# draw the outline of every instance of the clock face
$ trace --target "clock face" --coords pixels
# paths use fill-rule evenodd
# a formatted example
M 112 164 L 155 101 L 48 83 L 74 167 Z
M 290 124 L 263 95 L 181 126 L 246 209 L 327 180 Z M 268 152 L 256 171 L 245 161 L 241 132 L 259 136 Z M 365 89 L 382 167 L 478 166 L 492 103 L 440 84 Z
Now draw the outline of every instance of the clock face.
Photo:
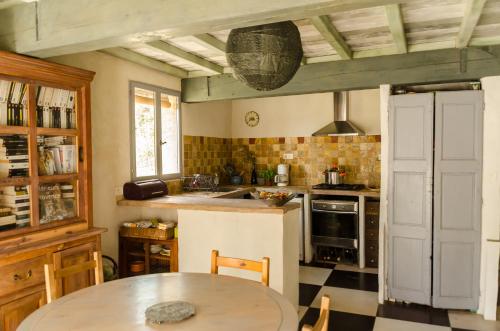
M 259 122 L 259 116 L 257 112 L 253 111 L 250 111 L 245 114 L 245 122 L 248 126 L 253 127 L 257 126 Z

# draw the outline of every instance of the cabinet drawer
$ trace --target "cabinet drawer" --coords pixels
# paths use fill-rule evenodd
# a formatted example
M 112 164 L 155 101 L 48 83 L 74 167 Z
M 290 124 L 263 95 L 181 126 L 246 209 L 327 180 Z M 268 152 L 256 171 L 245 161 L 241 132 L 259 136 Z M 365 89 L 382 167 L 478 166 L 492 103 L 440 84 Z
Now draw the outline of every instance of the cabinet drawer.
M 13 264 L 0 267 L 0 296 L 17 291 L 32 286 L 44 283 L 44 265 L 46 262 L 45 256 L 39 256 L 31 259 L 18 262 Z
M 371 254 L 378 255 L 378 242 L 374 241 L 366 241 L 365 248 L 365 254 L 367 255 Z
M 366 215 L 365 218 L 365 227 L 368 229 L 378 229 L 379 223 L 379 216 L 377 215 Z
M 378 266 L 378 257 L 372 256 L 374 257 L 366 257 L 366 261 L 365 263 L 367 267 L 377 268 Z
M 376 201 L 369 201 L 371 202 L 366 202 L 365 209 L 365 213 L 368 214 L 373 214 L 378 215 L 379 213 L 380 207 L 380 203 Z
M 369 241 L 374 240 L 374 241 L 378 241 L 378 237 L 379 233 L 378 229 L 366 229 L 365 232 L 365 240 Z

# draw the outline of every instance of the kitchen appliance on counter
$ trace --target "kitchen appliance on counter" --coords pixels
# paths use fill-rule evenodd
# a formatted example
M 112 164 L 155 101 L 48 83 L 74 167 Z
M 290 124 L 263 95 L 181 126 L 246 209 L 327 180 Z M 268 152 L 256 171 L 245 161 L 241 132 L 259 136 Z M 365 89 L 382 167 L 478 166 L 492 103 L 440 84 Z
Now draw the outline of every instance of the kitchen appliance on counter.
M 142 200 L 159 197 L 163 196 L 168 194 L 168 189 L 166 183 L 160 180 L 156 179 L 152 179 L 150 180 L 145 180 L 141 181 L 129 182 L 125 183 L 123 187 L 123 192 L 125 199 L 132 200 Z
M 357 200 L 344 198 L 344 200 L 337 199 L 333 200 L 325 199 L 315 199 L 311 200 L 312 227 L 312 234 L 311 239 L 316 252 L 315 257 L 316 262 L 347 263 L 357 263 L 358 259 L 359 230 L 358 205 Z
M 289 166 L 286 164 L 279 164 L 277 167 L 277 174 L 274 179 L 274 181 L 277 185 L 278 186 L 288 186 L 289 180 Z
M 323 183 L 315 185 L 311 188 L 321 190 L 343 190 L 354 191 L 361 190 L 365 188 L 365 185 L 361 184 L 334 184 Z

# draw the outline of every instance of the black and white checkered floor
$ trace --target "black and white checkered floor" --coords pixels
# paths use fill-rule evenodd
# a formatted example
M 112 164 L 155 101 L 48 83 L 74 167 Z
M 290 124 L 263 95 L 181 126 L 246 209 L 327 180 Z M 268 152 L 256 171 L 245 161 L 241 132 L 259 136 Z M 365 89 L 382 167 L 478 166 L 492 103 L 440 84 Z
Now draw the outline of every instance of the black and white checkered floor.
M 432 331 L 465 331 L 469 330 L 488 331 L 500 331 L 500 321 L 486 321 L 479 315 L 463 311 L 452 311 L 411 304 L 386 303 L 382 305 L 378 304 L 378 281 L 377 270 L 368 268 L 361 270 L 355 267 L 338 265 L 333 269 L 326 267 L 300 265 L 299 307 L 300 329 L 304 323 L 313 325 L 319 315 L 320 299 L 322 295 L 327 294 L 332 298 L 329 330 L 336 331 L 365 331 L 369 330 L 382 331 L 417 331 L 421 330 Z

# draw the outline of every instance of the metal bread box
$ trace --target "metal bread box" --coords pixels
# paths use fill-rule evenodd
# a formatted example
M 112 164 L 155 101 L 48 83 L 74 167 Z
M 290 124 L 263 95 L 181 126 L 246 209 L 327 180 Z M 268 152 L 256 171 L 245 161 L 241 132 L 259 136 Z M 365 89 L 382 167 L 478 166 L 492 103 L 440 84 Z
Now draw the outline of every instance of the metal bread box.
M 160 180 L 156 179 L 151 180 L 145 180 L 141 181 L 129 182 L 125 183 L 123 188 L 123 192 L 125 199 L 132 200 L 142 200 L 159 197 L 169 194 L 166 183 Z

